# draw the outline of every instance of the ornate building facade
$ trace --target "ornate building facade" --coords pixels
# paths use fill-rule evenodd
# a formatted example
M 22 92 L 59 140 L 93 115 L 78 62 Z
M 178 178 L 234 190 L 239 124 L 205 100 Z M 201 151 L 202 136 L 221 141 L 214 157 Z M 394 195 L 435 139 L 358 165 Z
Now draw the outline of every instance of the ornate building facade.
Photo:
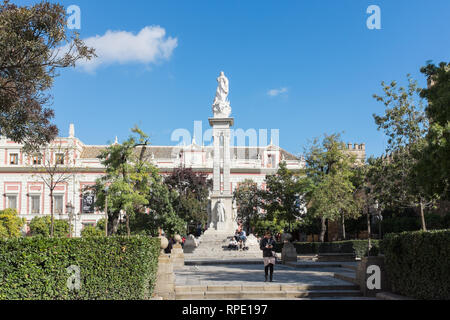
M 56 185 L 53 192 L 54 204 L 54 214 L 57 219 L 69 219 L 67 209 L 68 205 L 73 205 L 75 216 L 73 220 L 75 234 L 78 235 L 84 226 L 96 224 L 105 215 L 92 205 L 92 199 L 89 194 L 83 194 L 83 190 L 87 187 L 95 184 L 96 179 L 104 175 L 105 170 L 97 156 L 109 145 L 86 145 L 75 136 L 74 126 L 70 125 L 69 136 L 56 138 L 47 148 L 41 150 L 42 156 L 29 156 L 22 150 L 23 146 L 3 137 L 0 138 L 0 186 L 2 193 L 0 204 L 1 209 L 11 208 L 16 209 L 20 216 L 30 222 L 35 216 L 50 215 L 50 192 L 49 187 L 44 180 L 48 180 L 44 169 L 46 165 L 57 165 L 66 173 L 63 181 Z M 266 175 L 275 174 L 281 161 L 285 161 L 289 169 L 297 170 L 305 166 L 304 160 L 277 146 L 271 144 L 264 147 L 230 147 L 230 167 L 229 190 L 233 191 L 240 183 L 247 179 L 254 181 L 263 188 Z M 175 168 L 183 166 L 191 168 L 196 172 L 202 172 L 207 174 L 209 178 L 213 178 L 213 168 L 214 158 L 213 146 L 201 146 L 196 144 L 195 139 L 189 146 L 148 146 L 146 158 L 159 168 L 162 175 L 167 175 Z M 222 181 L 221 189 L 225 189 Z

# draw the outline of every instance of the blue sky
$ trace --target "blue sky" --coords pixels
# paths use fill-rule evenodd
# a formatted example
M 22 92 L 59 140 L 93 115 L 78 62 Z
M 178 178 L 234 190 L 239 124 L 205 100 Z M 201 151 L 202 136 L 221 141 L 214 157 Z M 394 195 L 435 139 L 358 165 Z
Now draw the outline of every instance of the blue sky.
M 193 131 L 194 121 L 203 121 L 203 129 L 207 129 L 219 73 L 223 70 L 230 80 L 230 99 L 236 128 L 280 129 L 280 146 L 295 154 L 301 153 L 309 140 L 327 133 L 343 132 L 344 142 L 361 143 L 365 141 L 368 155 L 379 155 L 383 153 L 386 139 L 377 130 L 371 114 L 383 112 L 383 106 L 372 98 L 373 93 L 381 93 L 380 81 L 396 80 L 406 84 L 406 74 L 410 73 L 424 87 L 425 80 L 418 70 L 429 60 L 436 62 L 449 61 L 450 45 L 450 0 L 416 1 L 397 0 L 281 1 L 204 0 L 188 1 L 99 1 L 70 0 L 60 2 L 66 7 L 77 4 L 81 10 L 81 38 L 103 37 L 107 31 L 115 32 L 122 31 L 133 37 L 146 27 L 158 26 L 166 33 L 158 39 L 167 52 L 154 57 L 140 56 L 139 40 L 132 42 L 103 43 L 107 50 L 118 51 L 118 46 L 127 47 L 121 56 L 137 55 L 136 60 L 113 56 L 108 62 L 90 70 L 83 68 L 62 71 L 50 93 L 54 96 L 55 122 L 60 129 L 60 135 L 67 136 L 69 123 L 74 123 L 77 137 L 87 144 L 103 144 L 114 141 L 116 135 L 121 141 L 129 136 L 131 127 L 137 124 L 149 134 L 154 145 L 172 145 L 170 138 L 174 129 L 183 128 Z M 365 24 L 369 16 L 366 11 L 369 5 L 378 5 L 381 10 L 381 30 L 369 30 Z M 29 4 L 36 1 L 15 1 L 19 4 Z

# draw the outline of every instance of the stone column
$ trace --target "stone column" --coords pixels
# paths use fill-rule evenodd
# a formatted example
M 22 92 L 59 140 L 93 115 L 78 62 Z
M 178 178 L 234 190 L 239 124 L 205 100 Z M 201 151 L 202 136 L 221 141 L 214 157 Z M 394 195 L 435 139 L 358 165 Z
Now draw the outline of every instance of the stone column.
M 214 143 L 213 191 L 211 198 L 211 208 L 214 224 L 213 228 L 220 233 L 232 234 L 235 231 L 232 219 L 232 197 L 230 185 L 230 160 L 230 128 L 234 123 L 234 118 L 218 118 L 216 117 L 208 119 L 213 129 Z M 221 199 L 225 207 L 225 222 L 217 222 L 216 211 L 216 204 Z M 221 160 L 223 160 L 223 194 L 221 188 Z M 220 141 L 222 135 L 224 137 L 223 144 L 223 156 L 221 159 L 221 148 Z M 211 230 L 208 234 L 213 231 Z
M 224 191 L 224 195 L 228 196 L 231 195 L 230 180 L 230 131 L 228 128 L 227 130 L 223 132 L 224 142 L 224 162 L 223 171 Z
M 213 128 L 214 132 L 213 141 L 214 145 L 213 170 L 213 193 L 218 194 L 220 193 L 220 132 L 216 132 Z

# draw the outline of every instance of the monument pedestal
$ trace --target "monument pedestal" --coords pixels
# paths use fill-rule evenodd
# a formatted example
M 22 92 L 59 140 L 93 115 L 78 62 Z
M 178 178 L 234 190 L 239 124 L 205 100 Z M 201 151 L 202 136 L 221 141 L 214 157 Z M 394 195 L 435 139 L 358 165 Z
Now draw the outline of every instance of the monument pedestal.
M 210 225 L 210 227 L 208 230 L 212 229 L 210 232 L 214 230 L 218 233 L 223 233 L 229 236 L 233 236 L 237 228 L 237 222 L 233 218 L 233 199 L 232 195 L 214 195 L 214 193 L 211 197 L 211 207 L 213 212 L 216 212 L 217 203 L 221 200 L 225 208 L 225 221 L 217 221 L 217 217 Z

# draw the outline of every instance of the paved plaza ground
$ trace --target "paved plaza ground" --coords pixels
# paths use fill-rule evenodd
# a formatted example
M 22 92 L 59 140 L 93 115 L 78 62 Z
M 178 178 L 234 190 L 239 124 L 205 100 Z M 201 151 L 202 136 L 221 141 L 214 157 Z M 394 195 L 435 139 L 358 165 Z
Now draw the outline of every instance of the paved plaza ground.
M 249 285 L 247 286 L 264 284 L 264 264 L 226 264 L 224 265 L 197 265 L 187 266 L 182 270 L 176 271 L 176 285 Z M 340 272 L 341 268 L 316 268 L 298 269 L 282 265 L 276 265 L 274 275 L 274 285 L 290 284 L 305 285 L 348 285 L 348 282 L 333 278 L 334 273 Z
M 186 299 L 204 298 L 195 294 L 205 291 L 205 299 L 210 295 L 211 299 L 250 300 L 254 299 L 275 300 L 313 299 L 318 300 L 375 300 L 360 296 L 354 283 L 335 278 L 335 273 L 345 273 L 349 274 L 355 271 L 347 268 L 356 267 L 356 262 L 339 265 L 339 263 L 322 263 L 306 261 L 299 261 L 290 265 L 276 264 L 273 282 L 264 282 L 264 266 L 261 259 L 251 259 L 246 261 L 238 259 L 213 261 L 188 261 L 184 268 L 175 271 L 175 283 L 177 292 Z M 280 292 L 304 291 L 308 290 L 316 294 L 300 296 L 293 294 L 280 294 Z M 256 292 L 266 292 L 260 296 Z M 236 292 L 241 292 L 240 296 Z M 321 295 L 329 295 L 324 297 Z

